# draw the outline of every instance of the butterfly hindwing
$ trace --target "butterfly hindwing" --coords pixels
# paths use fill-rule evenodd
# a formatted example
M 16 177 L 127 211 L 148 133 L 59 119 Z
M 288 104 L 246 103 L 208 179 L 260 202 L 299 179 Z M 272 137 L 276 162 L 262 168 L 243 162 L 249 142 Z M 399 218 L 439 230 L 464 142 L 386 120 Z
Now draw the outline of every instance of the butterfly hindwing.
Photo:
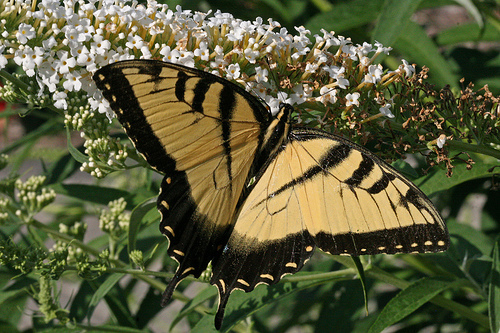
M 158 199 L 158 209 L 161 215 L 160 231 L 170 239 L 168 254 L 179 262 L 176 274 L 165 294 L 164 303 L 168 300 L 178 282 L 188 275 L 199 276 L 216 253 L 224 246 L 227 232 L 233 222 L 236 205 L 242 192 L 256 152 L 262 141 L 263 132 L 268 125 L 270 116 L 262 104 L 242 88 L 215 76 L 182 66 L 156 61 L 139 60 L 114 63 L 99 70 L 93 78 L 137 149 L 152 167 L 165 174 Z
M 445 250 L 448 246 L 449 237 L 443 221 L 432 204 L 420 190 L 398 172 L 364 148 L 342 138 L 325 132 L 306 128 L 293 128 L 289 135 L 287 144 L 280 149 L 263 170 L 241 208 L 235 225 L 224 252 L 215 260 L 212 281 L 220 290 L 221 297 L 218 318 L 232 289 L 253 290 L 258 283 L 275 284 L 284 274 L 297 272 L 311 255 L 316 246 L 328 253 L 356 255 L 385 253 L 434 252 Z

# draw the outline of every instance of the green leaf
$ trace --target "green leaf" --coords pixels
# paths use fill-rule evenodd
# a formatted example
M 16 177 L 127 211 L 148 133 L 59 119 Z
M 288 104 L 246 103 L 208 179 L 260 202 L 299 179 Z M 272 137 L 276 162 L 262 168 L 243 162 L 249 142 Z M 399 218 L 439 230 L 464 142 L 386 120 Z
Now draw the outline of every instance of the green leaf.
M 174 319 L 170 327 L 170 331 L 172 331 L 176 324 L 192 312 L 200 305 L 209 299 L 210 299 L 217 295 L 217 289 L 211 286 L 207 286 L 192 299 L 187 303 L 185 305 L 181 311 L 177 315 Z M 211 324 L 213 327 L 213 311 L 209 317 L 212 322 Z
M 118 333 L 143 333 L 146 331 L 133 328 L 121 326 L 119 325 L 103 325 L 99 326 L 95 325 L 89 329 L 85 328 L 85 330 L 78 326 L 78 332 L 82 332 L 103 333 L 111 333 L 109 332 Z M 54 332 L 50 329 L 48 329 L 47 332 Z M 74 331 L 69 331 L 72 332 Z
M 128 293 L 118 284 L 119 277 L 113 275 L 120 275 L 124 276 L 126 274 L 119 273 L 115 273 L 105 279 L 103 283 L 100 283 L 101 279 L 89 281 L 89 283 L 96 292 L 93 296 L 89 304 L 89 312 L 93 311 L 96 303 L 104 297 L 106 304 L 115 320 L 121 326 L 137 328 L 137 324 L 135 319 L 132 314 L 128 305 L 127 296 Z M 104 283 L 104 287 L 100 285 Z M 90 318 L 89 314 L 87 317 Z
M 192 333 L 214 333 L 225 332 L 227 331 L 222 329 L 219 331 L 216 330 L 214 324 L 214 316 L 210 314 L 206 314 L 208 315 L 203 316 L 190 331 Z
M 392 46 L 394 42 L 398 39 L 400 35 L 406 33 L 406 27 L 411 20 L 410 19 L 413 14 L 420 4 L 421 0 L 386 0 L 381 13 L 379 17 L 372 36 L 372 44 L 376 41 L 380 42 L 385 46 Z
M 24 296 L 28 296 L 27 290 L 35 283 L 39 282 L 33 278 L 24 277 L 16 281 L 11 285 L 4 289 L 0 293 L 0 306 L 4 303 L 8 302 L 12 299 Z
M 94 292 L 94 290 L 90 283 L 91 281 L 83 280 L 78 287 L 78 289 L 73 292 L 71 305 L 70 306 L 70 312 L 69 317 L 73 319 L 76 322 L 81 322 L 85 319 L 90 301 Z
M 22 310 L 26 308 L 26 303 L 28 299 L 28 294 L 25 292 L 20 292 L 10 296 L 6 301 L 1 304 L 0 319 L 0 323 L 7 323 L 11 324 L 5 326 L 19 326 L 21 318 L 23 313 Z M 0 329 L 0 332 L 4 332 L 4 331 Z M 1 325 L 4 326 L 5 324 Z
M 493 263 L 491 272 L 490 277 L 489 292 L 488 299 L 488 305 L 490 324 L 490 328 L 491 332 L 500 332 L 500 237 L 498 237 L 494 247 L 493 258 Z
M 414 179 L 418 177 L 419 175 L 415 169 L 408 163 L 401 159 L 393 162 L 391 165 L 392 166 L 400 172 L 404 174 L 410 178 L 410 179 Z
M 463 254 L 459 257 L 467 256 L 472 257 L 489 256 L 494 246 L 494 241 L 484 233 L 468 225 L 460 223 L 452 223 L 448 222 L 448 227 L 450 234 L 454 235 L 453 238 L 459 240 L 459 246 L 456 246 L 456 250 Z
M 489 171 L 492 167 L 499 165 L 484 163 L 478 163 L 473 166 L 471 170 L 467 170 L 467 164 L 455 164 L 452 177 L 447 177 L 445 171 L 438 169 L 431 173 L 423 177 L 418 178 L 413 181 L 425 194 L 430 195 L 434 193 L 447 190 L 453 187 L 470 180 L 493 176 L 493 172 Z
M 94 293 L 89 305 L 87 316 L 90 321 L 90 319 L 94 310 L 97 305 L 119 281 L 126 274 L 120 273 L 113 273 L 104 281 Z
M 365 25 L 375 20 L 384 2 L 383 0 L 355 0 L 353 1 L 332 5 L 332 10 L 314 16 L 304 25 L 313 33 L 319 33 L 320 29 L 324 29 L 330 31 L 340 32 Z
M 80 165 L 72 156 L 72 155 L 68 153 L 59 158 L 56 162 L 52 164 L 46 173 L 48 177 L 45 183 L 47 185 L 61 182 L 69 177 L 76 172 L 79 171 Z M 82 145 L 79 149 L 85 149 Z
M 81 333 L 83 328 L 79 327 L 48 327 L 50 328 L 42 329 L 36 329 L 37 333 L 45 332 L 50 333 L 71 333 L 75 332 L 76 333 Z M 113 330 L 113 332 L 120 332 L 120 330 Z M 96 332 L 97 331 L 93 329 L 94 328 L 93 326 L 92 332 Z
M 82 164 L 89 161 L 89 157 L 81 152 L 73 146 L 72 142 L 71 141 L 71 133 L 67 127 L 66 134 L 67 132 L 67 142 L 68 150 L 72 157 L 77 161 Z
M 277 0 L 261 0 L 262 3 L 264 3 L 275 10 L 276 12 L 280 13 L 282 18 L 287 22 L 291 22 L 299 16 L 303 12 L 306 7 L 307 3 L 306 1 L 298 0 L 288 0 L 285 4 Z M 283 23 L 285 22 L 280 22 Z
M 366 278 L 363 265 L 362 264 L 359 258 L 359 257 L 354 256 L 350 256 L 355 265 L 359 276 L 362 287 L 366 311 L 368 312 L 368 300 L 367 291 Z
M 111 201 L 118 199 L 122 197 L 126 198 L 130 197 L 130 193 L 128 191 L 105 187 L 92 185 L 74 184 L 55 184 L 50 187 L 58 194 L 65 195 L 74 198 L 90 202 L 99 204 L 106 205 Z
M 227 305 L 224 320 L 221 328 L 221 332 L 227 332 L 239 322 L 268 305 L 281 300 L 286 297 L 299 291 L 319 285 L 338 280 L 343 280 L 345 277 L 338 276 L 319 279 L 315 279 L 311 272 L 301 272 L 294 274 L 294 277 L 309 276 L 310 279 L 297 282 L 287 282 L 283 281 L 275 285 L 269 286 L 259 285 L 250 294 L 239 290 L 234 291 L 231 295 L 231 298 Z M 213 326 L 214 315 L 210 313 L 211 323 Z
M 362 310 L 365 304 L 362 296 L 366 293 L 360 287 L 358 280 L 348 280 L 334 283 L 328 291 L 317 295 L 319 299 L 315 302 L 321 301 L 321 308 L 318 319 L 312 323 L 315 332 L 366 332 L 368 327 L 362 330 L 356 329 L 359 322 L 359 317 L 366 318 L 366 312 Z M 373 284 L 373 280 L 367 280 L 368 284 Z M 335 327 L 334 331 L 331 327 Z M 316 307 L 316 304 L 311 305 Z
M 401 34 L 399 39 L 397 39 L 394 45 L 395 49 L 402 53 L 404 57 L 409 57 L 412 61 L 417 62 L 421 66 L 425 65 L 430 69 L 429 78 L 438 83 L 439 85 L 444 86 L 448 84 L 453 88 L 459 89 L 459 76 L 454 72 L 456 71 L 455 66 L 444 58 L 437 46 L 427 35 L 425 31 L 420 26 L 410 21 L 405 28 L 404 34 Z
M 150 198 L 145 201 L 134 208 L 131 214 L 128 235 L 128 253 L 136 249 L 136 242 L 137 236 L 140 231 L 140 227 L 143 222 L 144 218 L 152 209 L 156 208 L 156 198 Z
M 148 327 L 151 320 L 162 310 L 161 303 L 162 294 L 158 292 L 156 288 L 150 286 L 145 294 L 144 298 L 140 302 L 139 309 L 135 313 L 136 321 L 138 328 L 144 328 Z
M 368 332 L 373 333 L 381 332 L 386 328 L 396 323 L 410 314 L 444 290 L 453 286 L 452 280 L 439 278 L 431 278 L 427 277 L 419 280 L 409 286 L 400 292 L 386 305 L 370 328 Z
M 488 21 L 485 26 L 483 31 L 477 24 L 473 23 L 465 24 L 450 28 L 442 31 L 437 35 L 436 42 L 440 45 L 452 45 L 454 44 L 480 40 L 483 41 L 496 41 L 500 40 L 500 32 L 493 24 Z
M 7 333 L 19 333 L 19 331 L 16 326 L 18 326 L 1 320 L 0 321 L 0 332 Z

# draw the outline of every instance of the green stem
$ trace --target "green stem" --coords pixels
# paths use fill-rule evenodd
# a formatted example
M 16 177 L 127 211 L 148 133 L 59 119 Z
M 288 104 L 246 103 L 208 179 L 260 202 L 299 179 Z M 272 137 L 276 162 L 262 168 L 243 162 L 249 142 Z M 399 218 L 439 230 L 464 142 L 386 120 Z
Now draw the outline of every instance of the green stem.
M 60 233 L 48 226 L 36 220 L 32 220 L 31 225 L 42 230 L 51 235 L 54 239 L 58 239 L 68 243 L 85 251 L 85 252 L 97 257 L 102 253 L 102 252 L 89 246 L 80 241 L 75 239 L 68 235 Z M 165 284 L 160 281 L 145 275 L 137 275 L 137 278 L 147 283 L 157 289 L 162 291 L 166 288 Z M 110 258 L 109 261 L 118 268 L 126 268 L 128 265 L 119 260 Z
M 66 234 L 60 233 L 54 229 L 36 220 L 31 220 L 30 225 L 35 227 L 51 235 L 55 240 L 61 240 L 65 242 L 75 246 L 96 257 L 100 255 L 101 251 L 95 249 L 89 246 L 78 240 L 77 240 Z M 116 260 L 109 260 L 118 267 L 125 267 L 126 265 L 120 261 Z
M 351 279 L 356 276 L 357 272 L 351 268 L 330 272 L 324 273 L 312 274 L 300 276 L 287 276 L 282 279 L 285 282 L 299 282 L 303 281 L 322 280 L 332 280 L 347 279 Z
M 121 327 L 117 325 L 112 325 L 108 326 L 106 325 L 102 325 L 98 326 L 98 329 L 96 326 L 92 326 L 80 324 L 78 323 L 74 323 L 75 328 L 81 328 L 83 332 L 84 331 L 90 332 L 95 331 L 103 332 L 122 333 L 132 333 L 136 332 L 138 333 L 142 333 L 145 331 L 129 327 Z
M 457 150 L 476 153 L 491 156 L 495 158 L 500 159 L 500 151 L 497 150 L 493 148 L 488 147 L 484 145 L 479 145 L 466 143 L 462 141 L 456 140 L 449 140 L 451 141 L 446 141 L 446 145 L 451 148 Z
M 13 75 L 4 70 L 0 70 L 0 77 L 2 77 L 16 85 L 16 86 L 22 90 L 27 94 L 31 94 L 30 91 L 30 86 L 24 82 Z
M 18 88 L 26 95 L 32 95 L 35 93 L 30 85 L 24 82 L 18 78 L 4 70 L 0 70 L 0 77 L 2 77 L 11 82 Z M 63 115 L 64 114 L 63 110 L 57 109 L 54 105 L 50 104 L 52 105 L 44 105 L 44 108 L 45 107 L 59 114 L 59 115 Z
M 159 272 L 141 271 L 127 268 L 128 265 L 117 259 L 108 259 L 115 267 L 106 268 L 108 273 L 118 273 L 133 274 L 136 278 L 145 282 L 154 288 L 162 292 L 166 289 L 166 284 L 157 279 L 150 277 L 152 276 L 165 278 L 166 277 L 171 277 L 173 274 Z M 34 220 L 30 223 L 33 227 L 39 228 L 49 234 L 55 239 L 59 239 L 83 250 L 87 253 L 91 254 L 97 257 L 101 252 L 85 244 L 78 240 L 73 239 L 71 236 L 60 233 L 48 226 L 38 221 Z M 180 292 L 174 291 L 172 298 L 187 303 L 190 299 Z M 202 305 L 199 305 L 194 309 L 201 314 L 204 314 L 212 310 Z M 200 281 L 193 277 L 189 277 L 184 280 Z

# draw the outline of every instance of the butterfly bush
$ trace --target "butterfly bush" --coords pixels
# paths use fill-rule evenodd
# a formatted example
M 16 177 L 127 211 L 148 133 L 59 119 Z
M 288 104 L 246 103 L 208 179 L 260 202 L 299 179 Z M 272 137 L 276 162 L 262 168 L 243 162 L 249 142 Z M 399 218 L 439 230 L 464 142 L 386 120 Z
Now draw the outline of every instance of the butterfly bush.
M 322 30 L 320 35 L 313 35 L 303 27 L 295 27 L 293 34 L 272 19 L 257 18 L 253 21 L 243 21 L 220 11 L 204 13 L 185 10 L 178 6 L 173 10 L 154 1 L 143 4 L 116 0 L 86 1 L 9 1 L 0 3 L 0 70 L 12 62 L 22 68 L 23 74 L 12 75 L 3 70 L 0 75 L 8 80 L 0 92 L 0 97 L 10 102 L 25 102 L 30 108 L 47 107 L 61 114 L 68 129 L 79 131 L 85 140 L 85 156 L 80 156 L 81 169 L 101 178 L 113 170 L 126 168 L 125 161 L 128 156 L 144 164 L 136 152 L 109 135 L 110 125 L 106 120 L 115 117 L 92 80 L 93 73 L 99 68 L 113 62 L 129 59 L 157 59 L 200 69 L 239 83 L 261 99 L 274 114 L 282 101 L 293 105 L 298 114 L 298 121 L 350 136 L 354 140 L 364 143 L 376 139 L 378 143 L 395 149 L 385 157 L 394 158 L 407 152 L 434 151 L 437 162 L 448 159 L 444 149 L 447 138 L 464 137 L 462 129 L 470 124 L 452 127 L 447 133 L 439 123 L 444 116 L 418 104 L 422 99 L 422 83 L 427 74 L 425 70 L 416 75 L 414 66 L 405 61 L 395 70 L 385 69 L 374 61 L 382 54 L 388 54 L 390 49 L 378 43 L 353 44 L 350 39 Z M 474 113 L 488 131 L 499 131 L 498 117 L 484 111 Z M 405 136 L 393 133 L 392 128 L 400 130 Z

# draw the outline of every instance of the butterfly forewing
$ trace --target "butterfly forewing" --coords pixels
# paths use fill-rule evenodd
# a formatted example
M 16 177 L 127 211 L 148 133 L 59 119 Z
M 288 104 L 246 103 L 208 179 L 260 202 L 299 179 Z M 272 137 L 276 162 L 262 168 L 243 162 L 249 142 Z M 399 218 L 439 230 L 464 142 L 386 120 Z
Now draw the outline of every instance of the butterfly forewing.
M 165 174 L 158 200 L 158 208 L 162 216 L 160 229 L 170 240 L 168 253 L 180 263 L 179 267 L 166 295 L 166 299 L 179 281 L 190 274 L 197 276 L 204 270 L 209 262 L 225 243 L 226 231 L 233 221 L 236 205 L 240 197 L 256 152 L 262 140 L 262 136 L 270 117 L 265 108 L 256 100 L 241 88 L 215 76 L 181 66 L 155 61 L 122 61 L 105 67 L 96 73 L 94 79 L 138 150 L 153 167 Z

